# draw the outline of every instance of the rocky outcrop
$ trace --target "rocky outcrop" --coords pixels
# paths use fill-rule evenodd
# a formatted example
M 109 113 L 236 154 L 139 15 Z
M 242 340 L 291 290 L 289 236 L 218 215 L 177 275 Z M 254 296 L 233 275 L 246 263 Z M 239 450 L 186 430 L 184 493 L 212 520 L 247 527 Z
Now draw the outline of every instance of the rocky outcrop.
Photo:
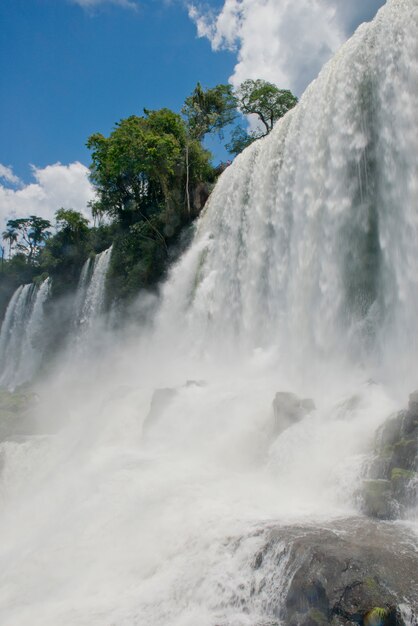
M 274 425 L 274 434 L 277 436 L 294 424 L 301 420 L 315 409 L 315 405 L 312 399 L 301 399 L 293 393 L 287 392 L 277 392 L 273 401 Z
M 150 408 L 143 424 L 143 431 L 146 436 L 151 427 L 155 425 L 163 418 L 164 414 L 182 388 L 204 387 L 206 382 L 201 380 L 193 380 L 191 379 L 186 381 L 183 386 L 174 388 L 159 388 L 154 391 L 151 400 Z
M 393 524 L 383 523 L 363 518 L 357 518 L 335 522 L 324 527 L 306 526 L 276 528 L 270 530 L 265 546 L 254 558 L 254 567 L 260 577 L 260 569 L 268 585 L 270 567 L 275 563 L 280 566 L 277 557 L 277 546 L 281 544 L 286 546 L 285 552 L 279 557 L 287 563 L 282 577 L 286 588 L 280 592 L 276 590 L 277 606 L 271 603 L 271 613 L 277 617 L 277 621 L 271 623 L 289 626 L 321 626 L 325 624 L 336 626 L 404 626 L 408 624 L 417 624 L 418 610 L 418 557 L 416 537 Z M 271 588 L 269 595 L 273 598 L 275 591 Z
M 403 516 L 408 508 L 418 502 L 418 390 L 410 395 L 408 408 L 392 417 L 377 431 L 375 445 L 375 455 L 368 471 L 368 476 L 363 485 L 362 499 L 364 512 L 372 517 L 383 519 L 394 519 Z
M 165 411 L 171 403 L 178 393 L 176 389 L 172 388 L 161 388 L 155 390 L 152 396 L 150 408 L 143 425 L 143 431 L 146 435 L 150 428 L 156 424 L 162 417 Z

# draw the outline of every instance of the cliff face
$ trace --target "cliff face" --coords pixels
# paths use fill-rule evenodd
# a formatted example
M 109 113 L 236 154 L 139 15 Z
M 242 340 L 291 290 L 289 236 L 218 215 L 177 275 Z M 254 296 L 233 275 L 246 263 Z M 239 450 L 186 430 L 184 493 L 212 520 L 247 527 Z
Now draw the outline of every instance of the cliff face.
M 392 519 L 401 518 L 408 514 L 408 508 L 418 505 L 418 390 L 410 395 L 408 408 L 396 414 L 386 421 L 376 434 L 374 455 L 371 461 L 363 487 L 363 506 L 365 513 L 375 518 L 386 519 Z

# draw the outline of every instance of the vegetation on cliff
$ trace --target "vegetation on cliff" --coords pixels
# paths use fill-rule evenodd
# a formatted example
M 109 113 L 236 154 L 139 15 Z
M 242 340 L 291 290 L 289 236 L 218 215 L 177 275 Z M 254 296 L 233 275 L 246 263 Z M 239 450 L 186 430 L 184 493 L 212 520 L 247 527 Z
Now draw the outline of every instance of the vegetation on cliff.
M 226 165 L 213 166 L 213 155 L 203 146 L 207 134 L 216 134 L 223 141 L 225 128 L 230 134 L 229 152 L 236 154 L 252 142 L 271 131 L 275 122 L 297 103 L 297 99 L 292 94 L 264 81 L 247 80 L 235 92 L 230 85 L 219 85 L 205 90 L 199 83 L 184 103 L 180 114 L 166 108 L 144 111 L 142 116 L 133 115 L 118 122 L 108 137 L 96 132 L 86 140 L 91 153 L 91 179 L 96 191 L 96 198 L 90 205 L 94 223 L 91 227 L 85 216 L 69 208 L 57 208 L 54 224 L 35 215 L 9 220 L 3 235 L 3 250 L 0 287 L 0 318 L 12 293 L 19 284 L 42 280 L 47 276 L 52 277 L 52 298 L 65 296 L 76 288 L 82 266 L 87 258 L 113 245 L 107 285 L 109 301 L 129 302 L 143 289 L 155 289 L 172 261 L 181 250 L 190 226 L 202 209 L 218 176 Z M 260 128 L 249 133 L 243 129 L 240 113 L 258 116 Z

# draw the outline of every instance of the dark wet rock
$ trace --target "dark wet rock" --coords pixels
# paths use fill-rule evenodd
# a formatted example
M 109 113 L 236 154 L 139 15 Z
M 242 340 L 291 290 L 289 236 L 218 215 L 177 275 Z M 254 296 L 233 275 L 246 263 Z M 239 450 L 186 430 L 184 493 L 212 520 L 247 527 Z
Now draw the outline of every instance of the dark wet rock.
M 367 474 L 369 480 L 363 482 L 363 508 L 365 513 L 373 517 L 384 519 L 390 519 L 404 516 L 408 508 L 416 503 L 418 498 L 418 391 L 410 394 L 408 408 L 389 418 L 377 431 L 375 443 L 375 455 Z
M 315 410 L 315 405 L 312 399 L 301 399 L 293 393 L 287 392 L 277 392 L 273 402 L 274 422 L 274 431 L 275 435 L 278 435 L 294 424 L 302 420 L 308 414 Z
M 343 419 L 351 416 L 351 413 L 356 410 L 361 406 L 362 401 L 362 397 L 359 395 L 353 395 L 345 400 L 339 405 L 337 409 L 336 414 L 339 419 Z
M 192 195 L 192 202 L 193 208 L 195 213 L 198 214 L 202 211 L 209 197 L 214 186 L 209 183 L 202 182 L 197 184 L 193 190 Z
M 397 509 L 392 490 L 392 484 L 390 480 L 380 479 L 371 479 L 363 481 L 363 496 L 364 500 L 363 507 L 364 512 L 371 517 L 384 520 L 395 519 L 397 514 Z
M 143 424 L 143 430 L 144 434 L 147 434 L 151 428 L 159 422 L 163 417 L 165 412 L 181 389 L 200 388 L 206 386 L 206 381 L 202 380 L 195 380 L 191 379 L 186 381 L 183 385 L 177 387 L 163 388 L 156 389 L 153 394 L 151 400 L 150 408 Z
M 265 568 L 266 581 L 268 577 L 267 569 L 275 561 L 269 555 L 275 555 L 277 544 L 285 542 L 286 547 L 286 569 L 283 579 L 289 581 L 288 588 L 272 609 L 286 626 L 319 626 L 323 624 L 373 626 L 405 626 L 406 622 L 403 616 L 407 610 L 412 617 L 410 623 L 415 624 L 418 616 L 418 556 L 416 536 L 394 524 L 378 522 L 365 518 L 337 521 L 325 528 L 307 526 L 276 528 L 271 530 L 264 549 L 262 563 L 258 562 L 258 577 Z

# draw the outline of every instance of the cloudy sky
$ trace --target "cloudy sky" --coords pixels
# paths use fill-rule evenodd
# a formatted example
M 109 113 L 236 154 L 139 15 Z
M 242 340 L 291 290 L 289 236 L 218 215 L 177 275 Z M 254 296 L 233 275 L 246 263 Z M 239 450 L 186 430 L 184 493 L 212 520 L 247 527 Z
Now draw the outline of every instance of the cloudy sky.
M 143 107 L 158 108 L 166 106 L 177 111 L 198 80 L 207 87 L 230 80 L 234 85 L 247 78 L 264 78 L 300 94 L 330 56 L 350 35 L 360 22 L 371 19 L 385 0 L 0 0 L 2 71 L 0 75 L 0 229 L 9 216 L 36 214 L 51 218 L 58 207 L 65 206 L 84 211 L 93 193 L 87 178 L 89 158 L 85 145 L 86 138 L 93 132 L 109 133 L 116 121 L 131 114 L 141 114 Z

